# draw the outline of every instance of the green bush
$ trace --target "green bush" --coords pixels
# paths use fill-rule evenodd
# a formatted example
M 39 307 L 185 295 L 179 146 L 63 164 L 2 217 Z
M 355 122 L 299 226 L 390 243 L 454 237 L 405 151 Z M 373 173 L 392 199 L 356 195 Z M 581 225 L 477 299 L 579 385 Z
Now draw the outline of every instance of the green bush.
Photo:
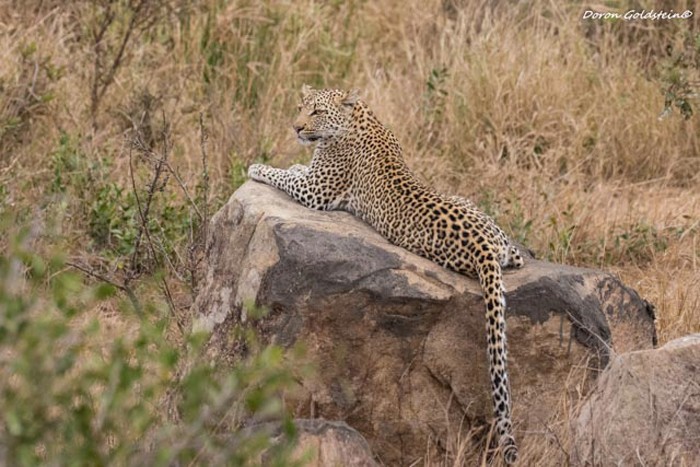
M 0 260 L 0 465 L 174 465 L 206 464 L 248 465 L 257 463 L 262 451 L 272 465 L 289 465 L 288 458 L 295 441 L 294 425 L 283 409 L 282 395 L 294 385 L 286 353 L 277 346 L 259 347 L 250 331 L 241 334 L 253 351 L 232 368 L 220 369 L 204 357 L 202 336 L 191 335 L 184 345 L 175 345 L 166 338 L 167 320 L 154 321 L 146 319 L 131 322 L 137 330 L 104 340 L 98 313 L 88 311 L 108 300 L 114 303 L 116 289 L 107 285 L 85 286 L 81 277 L 65 270 L 63 260 L 58 257 L 48 260 L 29 252 L 27 231 L 11 241 L 8 252 Z M 241 431 L 242 423 L 252 418 L 282 422 L 283 440 L 271 448 L 269 437 L 262 431 L 249 428 Z M 149 316 L 157 316 L 158 304 L 151 304 Z M 125 323 L 138 318 L 124 315 Z
M 90 208 L 89 217 L 89 233 L 97 248 L 112 250 L 113 254 L 127 255 L 132 254 L 138 230 L 138 213 L 135 198 L 132 192 L 126 192 L 115 183 L 107 183 L 98 189 L 94 200 Z

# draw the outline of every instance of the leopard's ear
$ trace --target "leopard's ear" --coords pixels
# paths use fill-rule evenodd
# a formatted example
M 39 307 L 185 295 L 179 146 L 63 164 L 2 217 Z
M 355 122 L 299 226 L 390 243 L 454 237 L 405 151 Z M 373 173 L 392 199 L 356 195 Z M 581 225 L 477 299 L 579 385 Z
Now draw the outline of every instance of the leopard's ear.
M 348 91 L 342 99 L 341 102 L 342 105 L 350 106 L 351 107 L 355 105 L 360 98 L 359 91 L 358 89 L 353 89 L 349 91 Z
M 313 91 L 313 88 L 310 86 L 306 84 L 303 84 L 301 89 L 302 97 L 305 98 L 310 95 Z

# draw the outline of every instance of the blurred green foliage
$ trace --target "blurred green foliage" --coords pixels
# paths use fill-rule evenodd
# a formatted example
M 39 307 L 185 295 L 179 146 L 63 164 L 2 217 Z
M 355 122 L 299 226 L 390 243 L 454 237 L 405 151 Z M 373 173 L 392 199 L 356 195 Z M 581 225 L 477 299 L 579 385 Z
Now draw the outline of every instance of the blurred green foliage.
M 295 428 L 283 406 L 282 395 L 295 385 L 287 353 L 277 346 L 260 346 L 251 330 L 241 331 L 240 338 L 245 339 L 250 352 L 231 368 L 223 370 L 207 360 L 202 350 L 203 336 L 190 335 L 185 345 L 175 345 L 166 338 L 167 320 L 154 320 L 158 304 L 150 303 L 150 319 L 141 319 L 135 331 L 105 340 L 99 313 L 92 312 L 107 300 L 114 301 L 116 289 L 106 284 L 85 285 L 81 276 L 67 270 L 61 256 L 46 258 L 31 252 L 31 234 L 25 229 L 11 241 L 7 253 L 0 258 L 0 463 L 4 465 L 159 465 L 206 464 L 246 465 L 257 464 L 263 451 L 269 465 L 290 465 L 288 459 L 296 438 Z M 282 429 L 281 440 L 271 447 L 269 434 L 253 425 L 242 430 L 243 423 L 251 419 L 280 422 Z M 138 318 L 124 315 L 124 321 Z

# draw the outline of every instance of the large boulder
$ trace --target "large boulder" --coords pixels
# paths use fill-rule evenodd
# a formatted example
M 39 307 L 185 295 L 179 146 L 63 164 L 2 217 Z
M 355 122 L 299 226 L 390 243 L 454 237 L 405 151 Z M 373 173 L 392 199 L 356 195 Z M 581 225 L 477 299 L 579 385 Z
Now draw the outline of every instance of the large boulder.
M 208 268 L 206 279 L 195 303 L 195 328 L 210 331 L 209 351 L 223 360 L 234 361 L 245 348 L 232 337 L 231 328 L 247 320 L 246 305 L 254 302 L 269 309 L 267 317 L 253 323 L 265 341 L 287 346 L 302 341 L 317 368 L 315 376 L 302 380 L 303 394 L 293 405 L 296 417 L 318 417 L 345 421 L 365 436 L 379 460 L 388 465 L 405 465 L 450 447 L 450 440 L 459 439 L 471 426 L 491 420 L 492 412 L 487 366 L 484 307 L 478 282 L 447 270 L 391 244 L 364 223 L 346 212 L 320 212 L 306 209 L 278 190 L 250 181 L 240 188 L 212 220 L 207 248 Z M 655 337 L 652 307 L 611 274 L 528 259 L 524 269 L 506 272 L 508 342 L 516 439 L 523 440 L 527 431 L 540 431 L 558 403 L 572 367 L 602 368 L 613 350 L 618 353 L 652 347 Z
M 632 352 L 615 357 L 598 381 L 596 388 L 582 407 L 579 415 L 573 422 L 573 440 L 572 459 L 575 465 L 697 465 L 700 455 L 700 334 L 694 334 L 670 342 L 658 349 Z

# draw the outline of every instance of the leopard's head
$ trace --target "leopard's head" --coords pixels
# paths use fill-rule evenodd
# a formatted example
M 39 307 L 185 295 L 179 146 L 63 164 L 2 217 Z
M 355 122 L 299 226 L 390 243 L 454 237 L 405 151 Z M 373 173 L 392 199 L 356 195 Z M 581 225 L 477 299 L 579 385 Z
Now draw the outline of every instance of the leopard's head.
M 304 144 L 327 141 L 344 135 L 350 129 L 353 109 L 359 98 L 356 90 L 344 91 L 332 89 L 318 90 L 313 89 L 305 84 L 302 88 L 302 101 L 299 107 L 299 113 L 293 124 L 294 129 L 300 142 Z

